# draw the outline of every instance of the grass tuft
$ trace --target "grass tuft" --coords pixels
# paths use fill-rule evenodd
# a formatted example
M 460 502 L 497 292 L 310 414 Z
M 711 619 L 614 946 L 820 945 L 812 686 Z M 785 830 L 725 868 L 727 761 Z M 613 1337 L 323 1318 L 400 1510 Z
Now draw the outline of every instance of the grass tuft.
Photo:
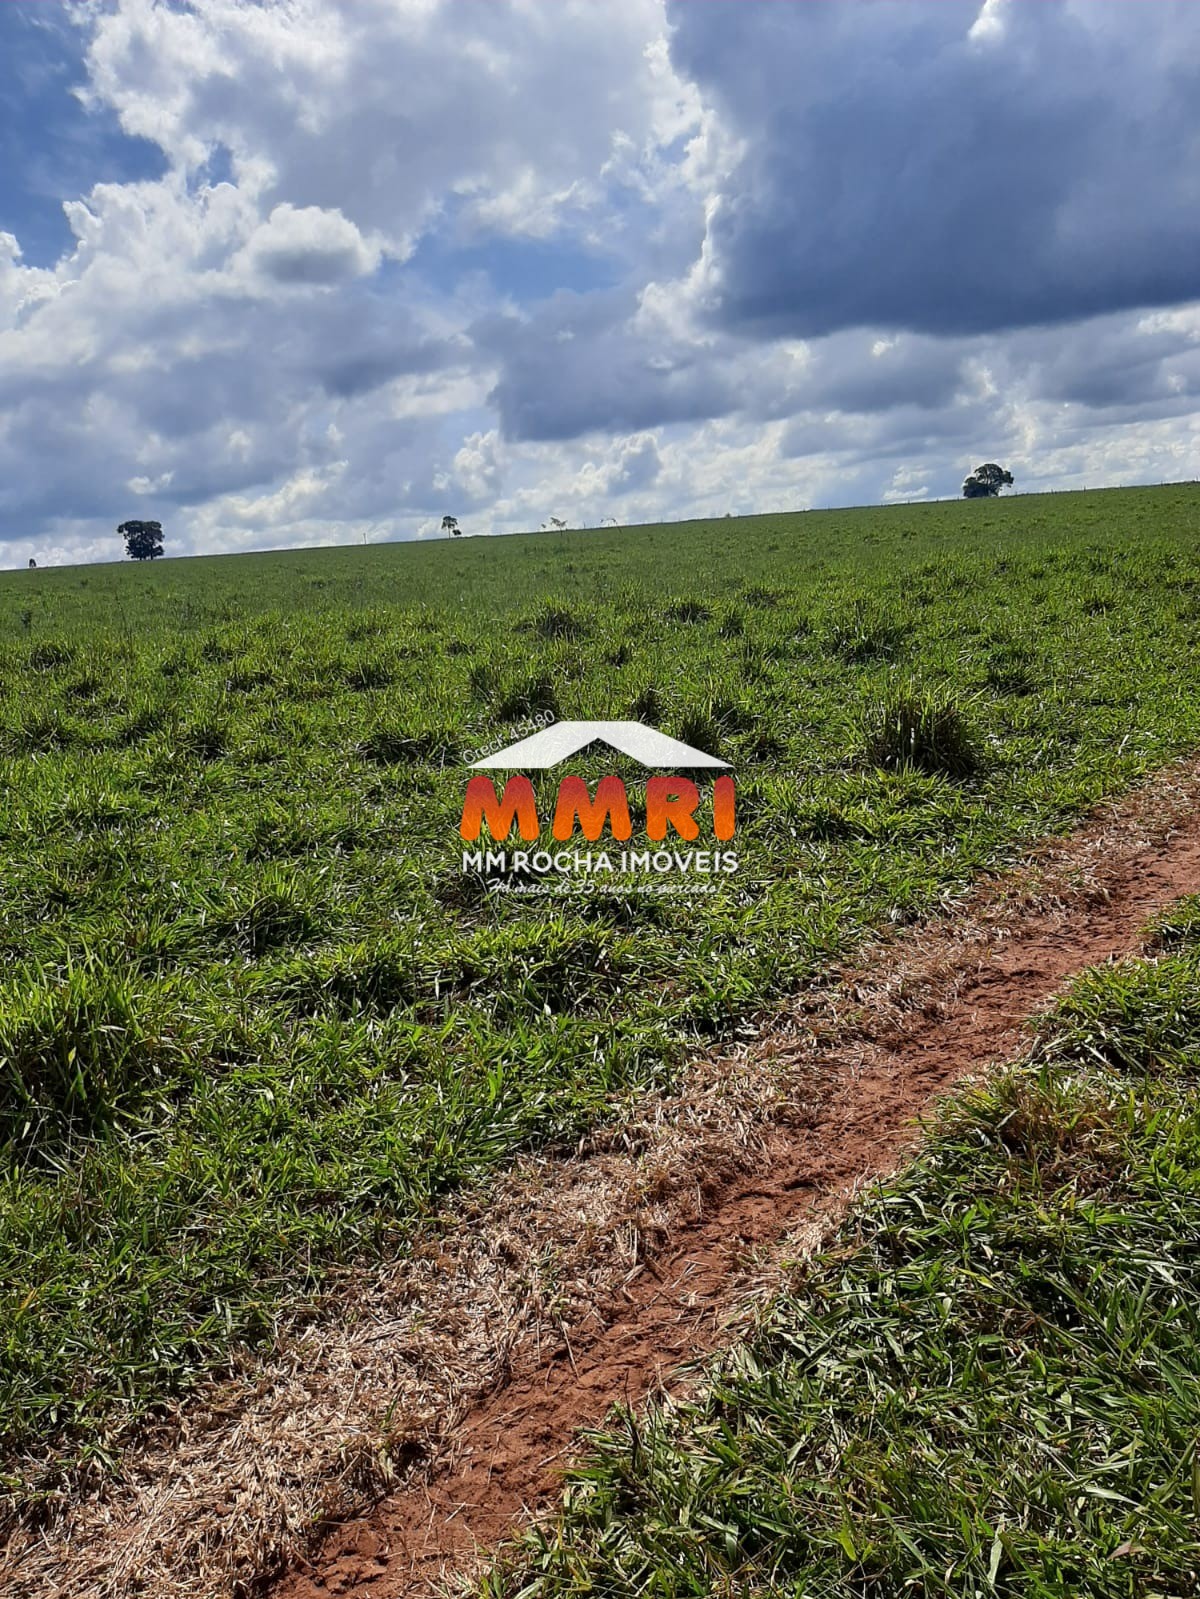
M 847 609 L 832 616 L 823 640 L 829 652 L 846 663 L 852 664 L 895 659 L 910 630 L 906 624 L 888 615 L 878 605 L 859 599 Z
M 364 760 L 383 766 L 402 764 L 428 764 L 443 766 L 455 763 L 459 757 L 457 745 L 449 735 L 433 730 L 408 731 L 383 725 L 374 729 L 356 746 L 356 753 Z
M 1147 929 L 1147 943 L 1150 948 L 1163 951 L 1200 948 L 1200 893 L 1183 897 L 1153 920 Z
M 496 713 L 500 718 L 510 720 L 523 716 L 546 712 L 558 717 L 560 710 L 558 694 L 552 678 L 547 673 L 539 673 L 525 678 L 507 690 L 496 706 Z
M 668 620 L 690 623 L 707 621 L 712 615 L 712 607 L 696 597 L 687 597 L 679 600 L 667 606 L 664 614 Z
M 585 620 L 570 609 L 559 605 L 547 604 L 533 616 L 518 625 L 524 630 L 531 632 L 538 637 L 547 640 L 572 640 L 584 637 L 588 630 Z
M 67 1132 L 95 1133 L 140 1099 L 150 1084 L 162 1085 L 183 1060 L 178 1024 L 159 993 L 137 997 L 115 972 L 93 963 L 69 968 L 61 975 L 48 973 L 31 983 L 8 983 L 0 993 L 0 1141 L 36 1149 L 57 1143 Z
M 976 738 L 959 706 L 953 700 L 927 692 L 903 690 L 893 693 L 867 711 L 863 754 L 868 764 L 887 770 L 911 769 L 928 774 L 938 774 L 960 779 L 978 774 L 982 763 Z

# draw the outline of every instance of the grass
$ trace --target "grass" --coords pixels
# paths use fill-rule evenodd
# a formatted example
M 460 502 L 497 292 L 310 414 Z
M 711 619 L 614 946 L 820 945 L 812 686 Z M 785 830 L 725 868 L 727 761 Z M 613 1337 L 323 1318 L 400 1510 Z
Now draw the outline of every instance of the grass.
M 9 985 L 0 994 L 0 1139 L 34 1157 L 57 1146 L 68 1132 L 99 1132 L 153 1087 L 160 1089 L 184 1066 L 186 1024 L 164 997 L 156 994 L 148 1005 L 140 1002 L 112 969 L 70 966 L 42 976 L 41 981 Z
M 523 1149 L 561 1143 L 674 1074 L 686 1052 L 802 982 L 876 926 L 913 917 L 1200 740 L 1200 493 L 1186 486 L 519 538 L 28 572 L 0 576 L 0 958 L 0 1431 L 8 1481 L 19 1503 L 23 1451 L 111 1460 L 122 1429 L 303 1309 L 333 1263 L 403 1250 L 449 1189 L 483 1179 Z M 697 904 L 663 898 L 523 898 L 459 869 L 465 752 L 508 743 L 521 719 L 548 712 L 582 720 L 639 716 L 732 762 L 739 788 L 738 872 Z M 558 773 L 536 780 L 543 817 Z
M 899 689 L 868 709 L 864 756 L 871 766 L 896 770 L 908 768 L 931 775 L 942 774 L 951 778 L 967 778 L 979 772 L 981 757 L 966 714 L 952 699 L 942 694 Z
M 807 1599 L 1010 1594 L 1027 1599 L 1169 1599 L 1196 1593 L 1200 1578 L 1200 978 L 1194 902 L 1175 920 L 1189 932 L 1162 958 L 1093 971 L 1075 985 L 1030 1061 L 944 1107 L 917 1162 L 873 1194 L 768 1310 L 755 1334 L 710 1368 L 699 1399 L 619 1416 L 570 1478 L 561 1514 L 504 1557 L 482 1585 L 490 1599 L 573 1599 L 579 1595 L 653 1595 L 660 1599 L 739 1593 Z

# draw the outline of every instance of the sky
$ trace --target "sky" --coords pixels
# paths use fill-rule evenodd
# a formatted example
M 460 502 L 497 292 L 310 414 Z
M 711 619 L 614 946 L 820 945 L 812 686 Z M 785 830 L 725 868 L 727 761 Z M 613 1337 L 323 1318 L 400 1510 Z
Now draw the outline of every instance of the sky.
M 1200 9 L 1193 0 L 194 0 L 0 0 L 0 567 L 120 558 L 119 521 L 160 520 L 169 555 L 435 537 L 449 514 L 471 535 L 516 532 L 559 518 L 574 526 L 949 497 L 979 461 L 1001 461 L 1024 491 L 1200 478 Z

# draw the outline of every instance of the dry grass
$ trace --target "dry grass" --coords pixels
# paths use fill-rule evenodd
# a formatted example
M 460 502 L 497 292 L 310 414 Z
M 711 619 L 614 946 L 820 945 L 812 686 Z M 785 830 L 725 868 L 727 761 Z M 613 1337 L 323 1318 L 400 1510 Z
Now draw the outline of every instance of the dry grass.
M 56 1481 L 53 1460 L 39 1463 L 46 1490 L 37 1524 L 26 1518 L 0 1557 L 0 1584 L 11 1599 L 210 1598 L 246 1593 L 255 1580 L 309 1549 L 320 1524 L 352 1513 L 445 1453 L 465 1410 L 514 1366 L 601 1319 L 649 1251 L 687 1222 L 731 1176 L 757 1167 L 790 1126 L 809 1124 L 835 1085 L 871 1072 L 896 1038 L 937 1018 L 995 949 L 1036 916 L 1041 937 L 1069 936 L 1075 912 L 1104 901 L 1137 859 L 1194 817 L 1200 794 L 1200 761 L 1176 764 L 1067 840 L 1039 846 L 1023 868 L 980 887 L 940 919 L 862 951 L 854 969 L 745 1030 L 733 1049 L 694 1060 L 678 1096 L 643 1099 L 567 1159 L 526 1159 L 486 1194 L 453 1204 L 418 1256 L 383 1269 L 345 1274 L 313 1317 L 289 1330 L 269 1360 L 252 1360 L 183 1405 L 151 1435 L 129 1441 L 119 1479 Z M 818 1241 L 811 1215 L 789 1245 L 749 1260 L 729 1297 L 776 1282 L 775 1262 Z

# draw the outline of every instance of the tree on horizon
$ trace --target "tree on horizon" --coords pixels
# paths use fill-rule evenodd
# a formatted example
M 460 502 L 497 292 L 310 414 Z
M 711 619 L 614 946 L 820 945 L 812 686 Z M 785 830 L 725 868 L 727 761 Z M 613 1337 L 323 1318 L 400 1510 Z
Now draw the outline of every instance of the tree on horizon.
M 160 522 L 131 520 L 120 524 L 116 532 L 125 539 L 127 557 L 134 560 L 152 560 L 163 555 L 163 531 Z
M 964 481 L 962 489 L 963 496 L 969 498 L 998 497 L 1001 487 L 1012 486 L 1014 480 L 1011 473 L 997 464 L 989 462 L 977 467 Z

